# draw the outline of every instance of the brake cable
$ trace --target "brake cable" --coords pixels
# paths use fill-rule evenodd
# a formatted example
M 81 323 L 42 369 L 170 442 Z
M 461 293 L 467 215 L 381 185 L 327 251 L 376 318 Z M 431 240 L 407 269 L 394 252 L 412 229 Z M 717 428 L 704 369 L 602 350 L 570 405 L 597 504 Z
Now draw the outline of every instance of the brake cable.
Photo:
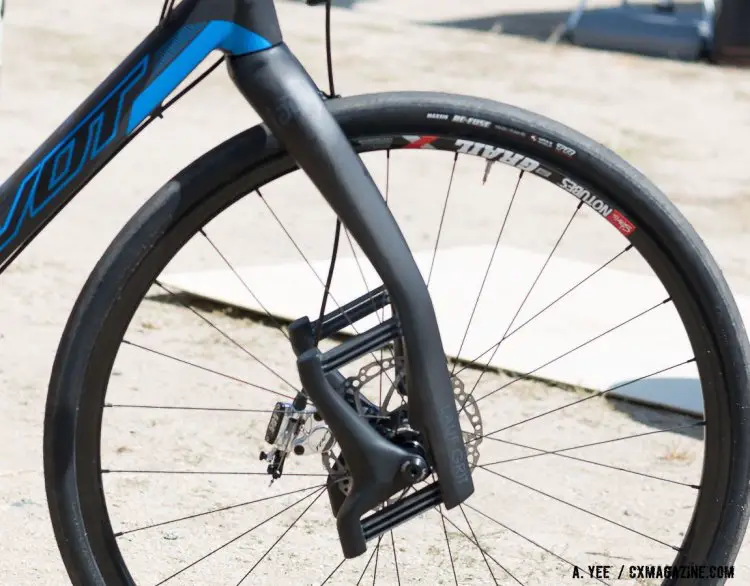
M 323 317 L 325 313 L 326 306 L 330 291 L 338 252 L 341 229 L 341 221 L 337 216 L 334 233 L 332 255 L 324 290 L 319 317 L 315 334 L 315 346 L 319 343 L 320 339 Z M 331 0 L 326 0 L 325 29 L 326 60 L 327 65 L 329 88 L 329 98 L 333 98 L 337 97 L 335 93 L 332 58 L 331 21 Z
M 341 220 L 337 217 L 334 232 L 332 255 L 324 290 L 315 337 L 315 344 L 319 344 L 320 338 L 322 321 L 330 292 L 339 247 L 341 228 Z M 325 45 L 329 92 L 327 98 L 340 97 L 335 94 L 332 55 L 331 14 L 332 0 L 325 0 Z M 161 118 L 166 110 L 202 81 L 220 65 L 224 62 L 226 56 L 222 56 L 195 80 L 173 98 L 159 108 L 131 137 L 143 130 L 147 125 L 157 117 Z M 164 0 L 159 20 L 160 25 L 168 18 L 174 8 L 175 0 Z M 322 3 L 318 0 L 307 0 L 307 3 L 312 5 Z
M 175 0 L 164 0 L 164 2 L 161 13 L 159 23 L 163 22 L 170 14 L 173 9 Z

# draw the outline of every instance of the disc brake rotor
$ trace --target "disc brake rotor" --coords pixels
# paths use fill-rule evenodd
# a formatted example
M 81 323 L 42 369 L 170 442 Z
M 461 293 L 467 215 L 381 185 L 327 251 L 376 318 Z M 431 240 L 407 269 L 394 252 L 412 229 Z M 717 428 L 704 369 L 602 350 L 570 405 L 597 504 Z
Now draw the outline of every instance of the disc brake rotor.
M 475 468 L 479 459 L 479 447 L 483 439 L 483 425 L 481 415 L 476 401 L 471 393 L 466 393 L 463 382 L 456 376 L 451 376 L 451 382 L 454 396 L 459 414 L 463 437 L 471 471 Z M 357 375 L 347 378 L 344 383 L 344 392 L 353 396 L 356 409 L 361 416 L 365 417 L 361 392 L 366 385 L 389 369 L 403 364 L 403 358 L 385 358 L 384 360 L 370 363 L 360 369 Z M 322 461 L 329 474 L 338 482 L 343 493 L 348 494 L 350 486 L 350 480 L 346 469 L 340 457 L 334 454 L 335 445 L 322 454 Z M 387 408 L 394 394 L 398 393 L 402 400 L 403 405 L 405 402 L 399 390 L 402 375 L 398 375 L 393 380 L 389 380 L 389 386 L 379 410 L 382 415 L 387 414 Z

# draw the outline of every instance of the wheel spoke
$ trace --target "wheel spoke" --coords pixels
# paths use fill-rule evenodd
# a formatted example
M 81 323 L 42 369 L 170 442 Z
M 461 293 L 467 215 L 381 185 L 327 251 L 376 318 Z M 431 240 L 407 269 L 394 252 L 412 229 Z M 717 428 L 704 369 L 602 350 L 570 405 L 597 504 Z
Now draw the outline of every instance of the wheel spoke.
M 382 539 L 382 534 L 378 540 L 376 549 L 375 547 L 372 552 L 356 584 L 359 586 L 363 579 L 369 566 L 373 559 Z
M 568 289 L 517 327 L 505 335 L 504 338 L 506 340 L 558 303 L 579 287 L 588 281 L 627 252 L 633 248 L 632 243 L 626 247 L 584 278 Z M 504 340 L 501 339 L 470 361 L 461 365 L 463 366 L 454 374 L 458 375 L 464 370 L 474 365 L 484 356 L 500 344 Z
M 146 530 L 164 526 L 187 520 L 193 519 L 243 507 L 258 503 L 267 501 L 302 492 L 318 489 L 326 485 L 316 485 L 300 489 L 249 501 L 237 504 L 214 509 L 200 513 L 185 516 L 132 529 L 114 533 L 115 538 Z
M 379 552 L 383 535 L 380 535 L 375 550 L 375 560 L 373 578 L 373 586 L 377 585 L 376 584 L 376 580 L 378 567 L 379 557 Z
M 439 223 L 438 230 L 430 265 L 426 284 L 428 288 L 430 284 L 435 262 L 446 212 L 449 200 L 457 163 L 458 155 L 457 151 L 454 155 L 452 168 L 446 195 L 443 206 Z
M 468 393 L 468 397 L 472 396 L 475 390 L 480 383 L 490 364 L 496 355 L 503 341 L 507 339 L 511 329 L 534 289 L 559 246 L 584 202 L 580 201 L 553 247 L 517 309 L 500 340 L 494 348 L 490 357 L 482 367 L 479 376 Z M 458 414 L 465 409 L 465 401 Z
M 289 240 L 291 241 L 294 247 L 301 256 L 306 264 L 312 272 L 325 291 L 328 291 L 328 296 L 339 310 L 341 306 L 311 263 L 289 232 L 283 224 L 266 199 L 258 189 L 256 192 Z M 356 334 L 361 334 L 353 323 L 346 312 L 341 313 L 348 324 Z M 369 352 L 373 359 L 380 365 L 382 364 L 374 353 Z M 389 375 L 385 374 L 386 377 L 390 379 Z
M 155 405 L 125 404 L 117 404 L 105 403 L 104 408 L 123 408 L 138 409 L 161 410 L 195 411 L 210 412 L 222 412 L 261 413 L 269 414 L 277 412 L 284 412 L 283 410 L 267 409 L 228 408 L 222 407 L 177 406 Z
M 460 356 L 462 350 L 472 323 L 482 293 L 485 285 L 504 230 L 519 188 L 522 179 L 524 175 L 524 171 L 520 171 L 513 193 L 502 222 L 501 227 L 494 245 L 477 297 L 472 309 L 466 329 L 458 349 L 456 356 Z M 451 376 L 454 376 L 455 367 L 455 363 L 451 372 Z
M 466 515 L 463 505 L 460 505 L 459 507 L 463 517 L 468 526 L 474 541 L 479 549 L 488 570 L 495 584 L 497 585 L 497 580 L 493 573 L 486 555 L 484 549 L 480 545 L 479 540 L 473 528 Z M 503 568 L 516 582 L 520 583 L 514 576 L 503 567 Z
M 447 530 L 445 522 L 445 518 L 441 510 L 441 517 L 442 527 L 449 556 L 451 565 L 452 572 L 454 579 L 455 586 L 458 586 L 458 582 L 452 550 L 450 544 L 450 539 Z
M 344 233 L 347 240 L 352 253 L 359 273 L 364 285 L 365 293 L 370 292 L 371 290 L 364 272 L 362 265 L 360 261 L 350 234 L 348 230 L 344 228 Z M 375 315 L 379 323 L 383 321 L 380 315 L 380 310 L 376 310 Z
M 465 538 L 473 545 L 479 549 L 483 556 L 485 556 L 491 560 L 508 574 L 513 579 L 522 586 L 524 586 L 514 575 L 507 571 L 507 569 L 475 540 L 459 527 L 437 507 L 434 508 L 435 513 L 436 512 Z
M 285 508 L 271 516 L 216 548 L 172 574 L 155 586 L 160 586 L 198 564 L 218 552 L 241 539 L 256 529 L 262 526 L 315 494 L 314 492 L 308 494 L 296 501 L 291 505 Z M 322 490 L 318 495 L 322 494 Z
M 292 400 L 294 398 L 289 395 L 284 394 L 274 390 L 222 372 L 206 367 L 148 347 L 144 346 L 140 344 L 123 339 L 122 343 L 132 347 L 140 349 L 148 352 L 198 369 L 243 384 L 271 393 L 278 396 Z
M 659 434 L 672 432 L 704 426 L 706 421 L 699 421 L 689 424 L 672 427 L 667 429 L 644 432 L 591 443 L 553 450 L 546 452 L 516 457 L 484 464 L 482 466 L 487 466 L 496 465 L 539 457 L 569 451 L 581 449 L 589 447 L 598 446 L 616 442 Z M 498 441 L 504 441 L 497 438 L 487 437 L 486 439 Z
M 628 324 L 646 315 L 652 311 L 670 302 L 672 298 L 669 298 L 656 304 L 611 328 L 595 336 L 539 366 L 525 373 L 496 389 L 482 396 L 475 401 L 475 404 L 505 389 L 518 381 L 523 380 L 542 369 L 587 346 L 595 341 Z
M 255 191 L 276 222 L 292 244 L 304 261 L 320 284 L 325 288 L 325 282 L 315 269 L 305 254 L 285 226 L 259 189 Z
M 289 341 L 289 336 L 280 323 L 271 313 L 260 300 L 251 289 L 246 281 L 229 261 L 227 257 L 222 253 L 214 242 L 207 234 L 203 228 L 201 228 L 200 232 L 208 242 L 210 245 L 248 292 L 254 300 L 258 303 L 265 313 L 275 326 L 284 336 Z
M 259 190 L 256 190 L 256 192 L 279 226 L 285 234 L 320 284 L 325 290 L 326 284 L 322 277 L 317 272 L 308 258 L 297 243 L 285 226 L 279 217 Z M 344 317 L 348 320 L 348 324 L 356 333 L 360 333 L 349 319 L 347 314 L 343 313 Z M 340 308 L 340 304 L 329 290 L 329 295 L 331 299 L 338 308 Z
M 394 535 L 391 529 L 390 534 L 394 559 L 394 565 L 396 573 L 397 581 L 398 586 L 401 586 L 400 575 L 396 548 Z
M 297 390 L 295 386 L 288 381 L 280 374 L 261 360 L 246 348 L 225 332 L 205 316 L 186 303 L 174 292 L 165 286 L 156 279 L 155 284 L 162 289 L 174 297 L 178 303 L 201 319 L 205 323 L 211 327 L 218 333 L 245 354 L 253 359 L 268 371 L 285 383 L 292 389 Z
M 326 578 L 321 584 L 320 586 L 324 586 L 335 574 L 344 564 L 347 560 L 344 557 L 334 569 Z
M 617 385 L 607 390 L 597 392 L 590 395 L 544 412 L 524 419 L 520 421 L 488 433 L 482 436 L 491 439 L 496 439 L 489 436 L 508 430 L 526 423 L 569 408 L 582 403 L 608 394 L 614 391 L 636 383 L 649 378 L 688 364 L 695 361 L 695 357 L 640 377 Z M 519 379 L 516 379 L 504 386 L 508 386 Z
M 676 551 L 680 551 L 679 548 L 653 537 L 620 523 L 562 499 L 554 496 L 539 489 L 530 486 L 522 482 L 487 468 L 483 464 L 476 467 L 490 473 L 548 498 L 611 524 L 643 537 L 647 539 Z
M 503 528 L 535 546 L 543 551 L 574 568 L 581 566 L 576 565 L 533 540 L 525 536 L 506 525 L 467 503 L 464 503 L 464 506 L 498 525 Z M 598 578 L 593 578 L 604 584 L 609 584 Z
M 387 208 L 390 209 L 390 187 L 391 165 L 391 153 L 390 149 L 386 149 L 386 166 L 385 189 L 384 200 Z M 380 319 L 381 323 L 385 318 L 385 307 L 383 307 L 379 311 Z
M 375 549 L 374 549 L 357 582 L 357 586 L 361 583 L 374 557 L 375 562 L 373 577 L 373 585 L 375 584 L 377 572 L 379 556 L 379 552 L 383 538 L 385 534 L 381 534 L 378 538 Z M 396 552 L 395 543 L 393 535 L 393 531 L 390 531 L 391 540 L 394 554 L 394 562 L 396 569 L 397 579 L 399 586 L 401 585 Z M 405 497 L 413 487 L 408 487 L 401 492 L 395 502 L 397 503 Z
M 268 554 L 275 548 L 300 520 L 315 504 L 325 492 L 326 488 L 325 487 L 319 491 L 317 495 L 313 500 L 287 528 L 282 534 L 266 551 L 256 562 L 237 584 L 237 586 L 240 586 L 245 580 L 257 567 Z
M 144 409 L 163 410 L 188 411 L 217 412 L 236 413 L 260 413 L 269 414 L 283 412 L 283 410 L 269 409 L 230 408 L 226 407 L 179 406 L 157 405 L 123 404 L 104 403 L 104 408 Z M 379 415 L 359 415 L 364 419 L 380 419 Z M 290 399 L 292 397 L 285 397 Z
M 553 455 L 575 461 L 631 474 L 660 481 L 695 489 L 699 489 L 700 486 L 649 474 L 621 467 L 606 464 L 582 458 L 560 453 L 554 450 L 547 450 L 498 438 L 488 438 L 509 445 L 526 449 L 534 450 L 540 453 L 533 456 Z M 506 461 L 487 463 L 482 465 L 486 466 L 508 462 Z M 508 461 L 519 461 L 516 459 L 512 459 Z
M 390 148 L 386 152 L 386 165 L 385 188 L 384 200 L 387 208 L 390 208 L 389 196 L 390 194 Z M 397 351 L 399 347 L 395 347 L 391 354 L 394 359 L 394 377 L 395 381 L 399 381 L 399 373 L 398 366 L 395 362 L 395 358 L 400 354 Z M 379 404 L 383 407 L 383 380 L 384 374 L 381 370 L 379 377 Z M 374 313 L 381 324 L 385 318 L 385 306 Z M 380 358 L 381 364 L 384 359 L 384 349 L 380 348 Z M 370 290 L 368 286 L 368 291 Z
M 354 244 L 348 231 L 345 228 L 344 233 L 346 237 L 361 278 L 366 292 L 372 291 L 367 280 L 355 249 Z M 384 373 L 382 368 L 379 375 L 379 397 L 380 403 L 382 406 L 383 392 L 383 381 Z M 381 317 L 381 310 L 375 310 L 374 314 L 379 323 L 383 324 L 383 317 Z M 379 351 L 380 356 L 378 364 L 382 364 L 385 358 L 384 355 L 384 350 L 382 347 Z

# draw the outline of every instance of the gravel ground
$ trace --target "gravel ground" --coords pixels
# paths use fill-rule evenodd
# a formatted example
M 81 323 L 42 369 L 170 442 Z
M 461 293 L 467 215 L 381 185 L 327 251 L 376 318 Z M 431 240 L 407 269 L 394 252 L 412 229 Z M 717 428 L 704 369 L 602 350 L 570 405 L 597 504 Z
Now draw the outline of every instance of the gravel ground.
M 497 16 L 497 3 L 485 0 L 466 6 L 446 2 L 370 0 L 334 12 L 338 91 L 346 94 L 402 89 L 441 90 L 492 98 L 545 114 L 602 141 L 645 172 L 670 195 L 709 243 L 736 293 L 750 293 L 750 211 L 744 138 L 750 130 L 750 79 L 744 71 L 595 52 L 454 27 L 428 26 L 422 23 Z M 66 584 L 66 578 L 51 531 L 44 495 L 41 447 L 44 401 L 52 360 L 69 311 L 91 268 L 122 225 L 162 183 L 191 160 L 257 119 L 223 75 L 213 75 L 105 169 L 3 275 L 0 296 L 1 463 L 0 468 L 0 572 L 8 584 Z M 494 520 L 473 511 L 449 512 L 446 528 L 460 583 L 476 584 L 515 583 L 499 564 L 524 584 L 575 584 L 565 559 L 580 565 L 666 562 L 689 517 L 694 493 L 682 483 L 698 482 L 702 459 L 699 440 L 687 433 L 668 433 L 577 451 L 576 456 L 676 481 L 671 483 L 613 472 L 563 457 L 531 458 L 492 468 L 502 477 L 482 469 L 474 477 L 484 479 L 473 505 Z M 106 9 L 92 0 L 11 2 L 6 21 L 0 94 L 0 174 L 10 175 L 151 27 L 160 9 L 156 0 L 134 0 Z M 228 470 L 254 467 L 267 414 L 185 412 L 114 409 L 109 411 L 102 457 L 110 468 Z M 105 482 L 116 530 L 127 531 L 169 519 L 316 485 L 309 478 L 288 476 L 272 486 L 254 477 L 206 476 L 185 477 L 112 474 Z M 237 535 L 307 493 L 297 493 L 256 505 L 123 536 L 121 547 L 139 583 L 155 583 Z M 129 347 L 119 353 L 110 402 L 153 404 L 155 388 L 159 404 L 207 405 L 210 396 L 220 405 L 270 409 L 273 397 L 248 398 L 245 387 Z M 146 302 L 131 325 L 129 339 L 220 370 L 283 389 L 271 375 L 253 367 L 223 338 L 179 305 L 157 297 Z M 577 410 L 509 430 L 504 440 L 549 450 L 689 424 L 687 418 L 626 405 L 589 400 Z M 441 520 L 434 512 L 384 538 L 365 574 L 389 584 L 408 584 L 454 583 Z M 324 494 L 245 584 L 278 583 L 281 566 L 290 583 L 319 584 L 341 560 Z M 295 514 L 284 515 L 287 525 L 265 526 L 176 578 L 172 583 L 237 583 L 267 547 L 261 538 L 279 537 Z M 331 215 L 290 181 L 272 205 L 312 259 L 329 253 Z M 296 380 L 286 341 L 271 324 L 204 305 L 199 309 L 237 341 L 268 359 L 281 377 Z M 577 399 L 572 392 L 523 381 L 481 409 L 483 421 L 517 421 Z M 216 223 L 216 241 L 247 263 L 291 259 L 296 253 L 287 241 L 269 239 L 269 218 L 256 215 L 244 229 Z M 277 4 L 287 40 L 316 78 L 323 83 L 322 12 L 292 1 Z M 400 204 L 407 232 L 422 245 L 431 241 L 436 216 L 418 212 L 427 201 L 441 198 L 423 188 Z M 396 167 L 401 194 L 418 178 L 438 181 L 430 163 L 411 163 Z M 481 447 L 482 462 L 516 458 L 534 450 L 486 440 Z M 221 266 L 205 243 L 196 243 L 173 267 Z M 465 222 L 452 231 L 451 243 L 488 243 L 491 232 Z M 662 545 L 532 491 L 525 484 L 658 539 Z M 538 220 L 530 215 L 511 238 L 515 244 L 544 247 L 551 235 L 526 242 Z M 594 230 L 565 254 L 591 259 L 601 245 Z M 344 565 L 335 583 L 356 583 L 370 555 Z M 492 538 L 492 559 L 486 560 L 465 538 L 472 529 L 481 541 Z M 492 390 L 510 381 L 495 372 L 482 377 L 479 390 Z M 298 459 L 288 471 L 320 473 L 318 461 Z M 566 210 L 560 206 L 541 219 L 546 227 L 564 221 Z M 568 1 L 533 2 L 534 10 L 566 10 Z M 531 1 L 502 2 L 504 13 L 528 11 Z M 738 579 L 750 569 L 745 547 L 738 558 Z M 461 169 L 458 180 L 470 183 L 476 169 Z M 373 174 L 382 182 L 383 161 L 372 160 Z M 465 370 L 460 379 L 469 386 L 479 373 Z M 497 174 L 491 181 L 510 182 L 511 175 Z M 296 505 L 299 513 L 318 495 Z

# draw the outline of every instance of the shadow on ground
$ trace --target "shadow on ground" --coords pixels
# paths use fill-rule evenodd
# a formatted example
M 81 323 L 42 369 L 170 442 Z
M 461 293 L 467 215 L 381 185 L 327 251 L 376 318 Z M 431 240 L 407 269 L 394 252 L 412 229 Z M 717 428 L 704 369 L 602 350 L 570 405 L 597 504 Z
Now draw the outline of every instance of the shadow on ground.
M 697 439 L 703 438 L 702 417 L 695 412 L 702 413 L 702 397 L 700 380 L 688 378 L 657 378 L 655 379 L 645 379 L 622 386 L 619 390 L 628 393 L 628 397 L 615 397 L 607 395 L 611 407 L 638 422 L 659 429 Z M 681 413 L 669 408 L 663 408 L 645 405 L 640 401 L 650 401 L 663 404 L 680 406 L 690 413 Z
M 646 378 L 631 382 L 625 381 L 611 386 L 627 396 L 614 396 L 608 393 L 605 397 L 612 408 L 638 422 L 653 428 L 655 432 L 674 433 L 701 440 L 703 436 L 702 418 L 698 413 L 702 412 L 702 394 L 699 380 L 690 378 Z M 211 315 L 218 313 L 233 319 L 248 320 L 273 329 L 281 329 L 288 325 L 290 321 L 261 313 L 255 312 L 181 292 L 165 289 L 163 293 L 150 294 L 146 297 L 149 301 L 183 307 L 191 311 L 195 311 L 207 321 L 212 322 Z M 672 407 L 663 408 L 657 404 L 681 406 L 686 412 L 677 411 Z M 331 340 L 344 341 L 348 336 L 333 336 Z M 523 376 L 523 374 L 503 371 L 508 376 Z M 557 385 L 548 381 L 539 381 L 543 384 Z M 656 402 L 657 406 L 647 404 Z
M 570 11 L 548 11 L 546 12 L 534 12 L 501 14 L 485 17 L 447 21 L 428 21 L 424 23 L 433 26 L 454 28 L 526 37 L 545 42 L 560 26 L 564 24 L 570 15 Z
M 540 41 L 546 41 L 562 32 L 563 27 L 569 17 L 579 4 L 574 0 L 570 2 L 571 9 L 567 11 L 549 11 L 502 13 L 496 15 L 474 18 L 443 21 L 425 21 L 424 24 L 441 27 L 446 27 L 517 36 L 533 39 Z M 697 2 L 676 4 L 676 10 L 681 11 L 700 12 L 702 4 Z M 607 9 L 588 9 L 584 14 L 593 14 Z M 631 3 L 637 6 L 643 3 Z M 645 3 L 649 5 L 654 3 Z

